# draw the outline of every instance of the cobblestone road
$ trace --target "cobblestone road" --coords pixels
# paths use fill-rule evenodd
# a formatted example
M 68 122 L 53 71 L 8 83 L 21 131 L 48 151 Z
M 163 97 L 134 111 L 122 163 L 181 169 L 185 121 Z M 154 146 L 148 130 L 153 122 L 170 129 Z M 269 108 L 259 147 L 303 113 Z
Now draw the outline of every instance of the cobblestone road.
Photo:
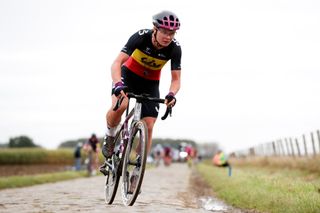
M 170 212 L 206 213 L 210 212 L 198 206 L 199 199 L 192 192 L 189 181 L 190 179 L 191 171 L 186 164 L 173 164 L 169 167 L 161 166 L 157 168 L 147 170 L 145 175 L 141 193 L 132 207 L 127 207 L 122 204 L 120 186 L 119 184 L 117 197 L 112 205 L 106 205 L 104 201 L 103 187 L 104 183 L 104 177 L 100 176 L 79 179 L 55 183 L 15 189 L 0 190 L 0 212 L 96 212 L 120 213 L 125 212 L 151 212 L 172 213 Z

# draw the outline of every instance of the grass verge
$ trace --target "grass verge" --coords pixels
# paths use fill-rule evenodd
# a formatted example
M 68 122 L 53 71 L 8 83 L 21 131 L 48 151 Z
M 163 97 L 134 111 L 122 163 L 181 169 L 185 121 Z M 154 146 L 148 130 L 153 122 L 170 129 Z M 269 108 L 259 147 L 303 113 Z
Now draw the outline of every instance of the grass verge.
M 318 175 L 312 174 L 297 170 L 261 168 L 257 167 L 237 167 L 233 168 L 233 173 L 231 177 L 228 176 L 228 172 L 226 168 L 220 168 L 214 167 L 210 164 L 200 163 L 202 164 L 198 164 L 197 169 L 207 182 L 213 189 L 217 197 L 236 207 L 246 209 L 253 209 L 262 212 L 275 212 L 279 213 L 284 212 L 306 212 L 310 213 L 320 212 L 320 180 Z
M 34 175 L 18 176 L 0 177 L 0 189 L 12 188 L 30 186 L 40 184 L 57 182 L 59 181 L 73 179 L 81 177 L 86 177 L 88 172 L 84 171 L 77 172 L 75 171 L 65 171 L 63 172 L 59 172 L 42 174 Z
M 230 161 L 232 165 L 239 166 L 246 166 L 263 167 L 267 167 L 281 169 L 285 168 L 288 169 L 305 171 L 311 173 L 316 173 L 320 174 L 320 155 L 312 157 L 287 157 L 289 156 L 283 157 L 274 156 L 264 157 L 254 156 L 243 158 L 232 158 L 228 160 Z

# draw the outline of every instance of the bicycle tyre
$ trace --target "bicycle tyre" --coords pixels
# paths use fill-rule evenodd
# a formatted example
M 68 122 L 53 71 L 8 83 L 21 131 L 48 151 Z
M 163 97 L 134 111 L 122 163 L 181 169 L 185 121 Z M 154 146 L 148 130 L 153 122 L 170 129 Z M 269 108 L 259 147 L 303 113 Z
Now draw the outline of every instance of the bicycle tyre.
M 136 122 L 131 131 L 131 136 L 128 142 L 123 160 L 122 181 L 122 198 L 124 205 L 128 206 L 132 206 L 135 202 L 139 194 L 142 183 L 145 170 L 147 155 L 148 130 L 146 124 L 143 120 L 142 120 Z M 138 163 L 134 164 L 132 160 L 134 155 L 140 156 L 140 163 L 138 174 L 136 181 L 136 186 L 132 192 L 133 193 L 128 193 L 130 186 L 131 188 L 131 183 L 129 184 L 130 180 L 129 176 L 132 175 L 133 170 L 136 168 Z M 140 144 L 140 152 L 137 154 L 136 149 Z
M 116 195 L 122 170 L 121 165 L 121 159 L 115 154 L 114 153 L 111 159 L 111 163 L 116 166 L 115 167 L 113 170 L 110 168 L 107 170 L 108 172 L 106 176 L 105 177 L 105 202 L 110 205 L 111 204 L 112 204 Z M 118 135 L 115 139 L 115 149 L 119 146 L 122 139 L 122 130 L 116 135 Z

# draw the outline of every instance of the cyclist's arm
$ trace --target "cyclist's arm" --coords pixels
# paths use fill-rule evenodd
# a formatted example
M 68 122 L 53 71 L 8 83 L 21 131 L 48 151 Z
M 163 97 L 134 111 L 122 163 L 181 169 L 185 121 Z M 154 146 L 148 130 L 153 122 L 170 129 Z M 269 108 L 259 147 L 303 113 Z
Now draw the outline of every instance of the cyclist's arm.
M 129 57 L 130 56 L 123 52 L 120 52 L 116 59 L 114 61 L 111 67 L 111 75 L 113 82 L 113 83 L 117 83 L 117 82 L 121 81 L 121 67 L 125 61 L 127 61 Z
M 121 81 L 121 66 L 128 60 L 130 56 L 138 46 L 142 43 L 144 38 L 148 35 L 148 31 L 147 30 L 143 30 L 135 33 L 130 37 L 125 45 L 121 50 L 121 51 L 113 63 L 111 69 L 112 73 L 112 77 L 113 83 L 117 83 L 117 82 Z
M 173 92 L 176 95 L 180 88 L 181 64 L 181 56 L 182 54 L 180 44 L 179 46 L 178 42 L 174 41 L 175 46 L 174 47 L 171 57 L 171 83 L 170 87 L 169 92 Z
M 172 70 L 171 73 L 171 83 L 170 87 L 169 92 L 173 92 L 175 95 L 179 91 L 181 82 L 180 79 L 181 74 L 181 70 Z

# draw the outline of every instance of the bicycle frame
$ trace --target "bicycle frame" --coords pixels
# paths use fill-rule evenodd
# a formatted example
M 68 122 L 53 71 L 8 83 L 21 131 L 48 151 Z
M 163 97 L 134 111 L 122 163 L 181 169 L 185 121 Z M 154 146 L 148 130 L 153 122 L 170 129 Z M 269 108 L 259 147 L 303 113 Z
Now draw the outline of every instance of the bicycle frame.
M 130 129 L 134 124 L 136 121 L 140 120 L 141 116 L 141 111 L 142 103 L 137 101 L 135 104 L 134 108 L 131 109 L 131 112 L 129 107 L 130 103 L 130 99 L 129 97 L 129 102 L 126 111 L 125 119 L 120 128 L 117 132 L 115 139 L 119 138 L 117 137 L 122 137 L 121 144 L 120 142 L 118 157 L 120 158 L 120 162 L 117 169 L 113 162 L 115 162 L 113 159 L 112 164 L 111 164 L 107 162 L 107 166 L 113 170 L 116 169 L 118 173 L 120 171 L 119 175 L 121 176 L 122 159 L 124 153 L 126 149 L 126 147 L 130 137 L 131 137 L 130 133 Z M 130 127 L 129 129 L 129 124 L 130 120 L 133 116 L 133 120 L 131 122 Z M 119 134 L 121 133 L 122 135 Z
M 142 128 L 145 133 L 144 135 L 143 144 L 147 143 L 148 139 L 147 132 L 147 127 L 145 122 L 141 121 L 141 117 L 142 103 L 143 100 L 153 101 L 159 103 L 165 103 L 165 100 L 144 95 L 136 95 L 132 93 L 127 93 L 127 97 L 129 98 L 124 121 L 118 129 L 114 139 L 117 145 L 115 152 L 109 160 L 105 161 L 105 166 L 107 166 L 107 173 L 101 172 L 108 176 L 106 180 L 106 184 L 108 184 L 110 175 L 112 174 L 111 179 L 116 184 L 106 185 L 106 201 L 109 205 L 112 203 L 116 193 L 119 181 L 120 176 L 122 176 L 124 172 L 129 174 L 127 165 L 138 165 L 133 163 L 129 160 L 128 162 L 128 154 L 131 150 L 132 146 L 131 141 L 136 135 L 137 131 L 137 127 Z M 146 144 L 143 149 L 142 160 L 143 164 L 141 172 L 141 177 L 139 177 L 139 182 L 133 196 L 129 198 L 125 197 L 123 201 L 126 205 L 133 205 L 138 194 L 137 193 L 141 185 L 143 178 L 145 168 L 145 164 L 147 152 Z M 115 111 L 119 108 L 124 98 L 122 97 L 118 99 L 116 104 L 113 109 Z M 167 109 L 164 116 L 161 117 L 162 120 L 166 119 L 169 114 L 171 115 L 171 107 L 167 107 Z M 136 102 L 133 108 L 130 111 L 130 98 L 134 98 Z M 109 186 L 112 189 L 109 192 Z M 128 183 L 126 178 L 126 182 L 124 184 Z M 127 191 L 125 191 L 126 195 L 127 197 Z M 124 190 L 128 190 L 126 187 Z
M 149 100 L 161 103 L 165 103 L 165 101 L 166 100 L 157 98 L 151 97 L 146 96 L 148 95 L 136 95 L 132 93 L 128 93 L 127 96 L 129 98 L 128 105 L 126 111 L 125 119 L 121 126 L 115 138 L 121 137 L 118 133 L 120 133 L 122 129 L 122 147 L 120 147 L 120 151 L 119 156 L 121 159 L 126 147 L 127 143 L 130 137 L 131 137 L 130 133 L 130 129 L 134 124 L 136 122 L 140 120 L 141 118 L 142 103 L 141 100 Z M 172 111 L 172 107 L 167 107 L 165 114 L 160 119 L 165 120 L 169 114 L 171 116 Z M 124 97 L 123 97 L 119 99 L 118 100 L 113 110 L 115 110 L 114 111 L 118 109 L 122 102 Z M 135 106 L 130 110 L 130 98 L 135 98 L 136 100 Z M 129 129 L 129 122 L 132 117 L 133 117 L 133 119 L 131 123 Z

